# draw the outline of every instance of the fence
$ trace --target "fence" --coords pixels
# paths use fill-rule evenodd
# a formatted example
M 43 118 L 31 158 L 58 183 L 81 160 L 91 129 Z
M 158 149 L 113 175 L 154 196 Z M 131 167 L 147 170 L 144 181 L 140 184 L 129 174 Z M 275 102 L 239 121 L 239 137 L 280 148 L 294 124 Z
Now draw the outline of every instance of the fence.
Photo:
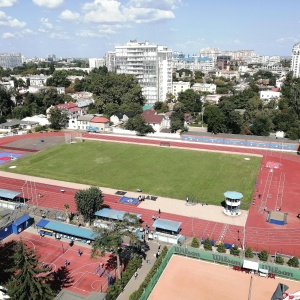
M 242 258 L 220 253 L 215 253 L 211 251 L 205 251 L 205 250 L 186 247 L 172 246 L 165 257 L 157 271 L 146 288 L 140 300 L 146 300 L 149 296 L 171 258 L 173 254 L 180 255 L 196 259 L 199 259 L 215 263 L 231 266 L 243 266 L 244 259 Z M 271 273 L 275 274 L 278 276 L 300 281 L 300 268 L 295 268 L 287 267 L 263 262 L 259 262 L 259 268 L 263 269 L 267 269 Z

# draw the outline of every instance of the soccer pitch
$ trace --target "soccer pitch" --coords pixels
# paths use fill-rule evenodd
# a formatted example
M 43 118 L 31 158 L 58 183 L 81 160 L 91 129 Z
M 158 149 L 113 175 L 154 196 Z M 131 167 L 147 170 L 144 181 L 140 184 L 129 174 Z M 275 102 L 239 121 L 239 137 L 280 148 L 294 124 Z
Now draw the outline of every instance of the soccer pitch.
M 84 143 L 62 144 L 32 155 L 1 166 L 3 170 L 11 172 L 91 185 L 130 191 L 142 190 L 144 194 L 148 194 L 180 199 L 186 199 L 187 195 L 196 201 L 219 205 L 223 200 L 223 193 L 227 191 L 240 191 L 244 196 L 242 208 L 248 209 L 262 158 L 253 156 L 248 160 L 243 159 L 248 155 L 242 155 L 196 151 L 181 149 L 157 147 L 105 142 L 85 141 Z M 10 170 L 11 164 L 17 167 Z

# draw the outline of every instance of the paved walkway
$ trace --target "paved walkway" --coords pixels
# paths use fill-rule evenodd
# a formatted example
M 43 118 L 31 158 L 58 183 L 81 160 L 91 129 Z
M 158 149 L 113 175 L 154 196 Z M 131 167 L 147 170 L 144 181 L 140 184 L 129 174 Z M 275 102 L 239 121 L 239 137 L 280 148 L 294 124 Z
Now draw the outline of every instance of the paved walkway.
M 134 276 L 132 277 L 122 292 L 117 299 L 118 300 L 128 300 L 130 296 L 134 291 L 138 289 L 146 277 L 153 265 L 153 264 L 156 260 L 156 256 L 155 256 L 158 250 L 158 243 L 155 241 L 149 241 L 150 250 L 147 253 L 147 259 L 151 260 L 150 261 L 149 265 L 144 259 L 143 262 L 142 267 L 137 271 L 138 275 L 138 276 L 135 280 Z M 161 244 L 161 251 L 164 246 L 164 244 Z
M 223 209 L 221 206 L 196 204 L 194 205 L 187 205 L 186 201 L 162 197 L 158 196 L 156 201 L 147 200 L 140 203 L 138 207 L 140 208 L 157 211 L 160 209 L 163 212 L 189 217 L 228 224 L 230 225 L 245 226 L 248 215 L 248 211 L 242 211 L 242 215 L 233 217 L 227 216 L 223 213 Z M 44 178 L 13 173 L 0 171 L 0 176 L 11 178 L 26 180 L 34 182 L 78 189 L 87 189 L 91 185 L 87 185 L 76 183 L 62 181 Z M 100 187 L 103 193 L 113 195 L 118 191 L 115 189 Z M 127 192 L 126 197 L 133 197 L 137 198 L 142 193 L 132 192 Z

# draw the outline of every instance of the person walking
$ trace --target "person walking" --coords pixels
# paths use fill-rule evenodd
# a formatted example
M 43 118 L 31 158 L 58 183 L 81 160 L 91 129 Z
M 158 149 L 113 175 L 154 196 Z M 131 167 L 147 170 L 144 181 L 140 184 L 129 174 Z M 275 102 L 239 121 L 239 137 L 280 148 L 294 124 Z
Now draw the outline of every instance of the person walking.
M 136 271 L 134 275 L 136 281 L 136 278 L 137 280 L 138 274 Z
M 161 210 L 159 208 L 158 212 L 159 216 L 161 214 Z

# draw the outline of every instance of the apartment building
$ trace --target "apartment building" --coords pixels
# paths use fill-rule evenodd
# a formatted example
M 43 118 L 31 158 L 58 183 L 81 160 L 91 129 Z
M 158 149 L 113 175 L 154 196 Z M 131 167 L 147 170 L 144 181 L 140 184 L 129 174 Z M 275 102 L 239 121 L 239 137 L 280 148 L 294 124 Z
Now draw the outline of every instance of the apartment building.
M 298 78 L 299 76 L 300 78 L 300 43 L 298 43 L 293 46 L 292 54 L 292 58 L 291 71 L 293 72 L 293 76 Z
M 22 57 L 21 53 L 0 53 L 0 67 L 4 68 L 5 69 L 12 69 L 15 67 L 22 66 L 24 59 L 24 57 Z
M 174 81 L 172 85 L 172 93 L 175 97 L 175 99 L 177 99 L 179 94 L 180 93 L 186 91 L 188 89 L 190 89 L 190 82 L 185 82 L 181 81 L 177 82 Z
M 147 104 L 152 105 L 157 101 L 166 101 L 166 94 L 172 92 L 172 50 L 169 50 L 166 46 L 162 46 L 151 44 L 148 42 L 137 42 L 137 40 L 131 40 L 126 45 L 120 46 L 115 46 L 115 51 L 106 53 L 106 65 L 109 71 L 113 71 L 119 74 L 130 74 L 135 75 L 141 85 L 143 94 L 147 100 Z
M 93 69 L 96 68 L 102 67 L 105 66 L 105 59 L 103 58 L 89 58 L 89 68 Z

